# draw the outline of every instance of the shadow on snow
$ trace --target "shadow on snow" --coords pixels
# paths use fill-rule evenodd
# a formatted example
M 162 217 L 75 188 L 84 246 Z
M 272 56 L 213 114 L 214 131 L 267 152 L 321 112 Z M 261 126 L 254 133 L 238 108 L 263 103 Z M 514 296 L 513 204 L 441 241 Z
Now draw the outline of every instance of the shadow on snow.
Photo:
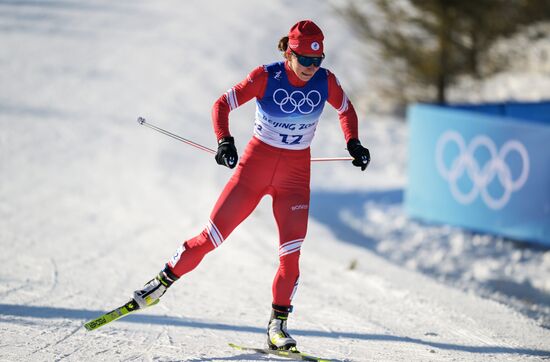
M 517 354 L 535 356 L 550 356 L 550 350 L 542 350 L 523 348 L 517 348 L 497 346 L 471 346 L 423 340 L 422 339 L 379 334 L 344 332 L 332 332 L 312 330 L 305 330 L 295 329 L 292 334 L 304 336 L 337 339 L 345 338 L 349 339 L 417 344 L 439 349 L 486 354 Z M 8 316 L 38 318 L 43 319 L 61 319 L 86 320 L 93 319 L 104 313 L 104 311 L 94 310 L 76 309 L 7 304 L 0 304 L 0 323 L 17 323 L 16 320 L 4 318 Z M 133 314 L 125 318 L 124 322 L 192 328 L 251 333 L 265 334 L 265 328 L 218 323 L 213 323 L 169 316 Z
M 311 217 L 323 224 L 329 226 L 331 231 L 339 240 L 365 248 L 387 259 L 387 255 L 379 252 L 376 248 L 380 240 L 370 237 L 356 230 L 344 221 L 340 215 L 343 210 L 351 213 L 360 219 L 365 217 L 365 204 L 370 203 L 386 206 L 403 205 L 404 192 L 401 188 L 391 190 L 368 191 L 342 193 L 327 191 L 316 191 L 312 192 L 310 213 Z M 533 305 L 539 305 L 544 308 L 550 306 L 550 295 L 544 291 L 536 288 L 528 281 L 521 283 L 508 280 L 492 279 L 480 283 L 480 287 L 484 288 L 487 292 L 499 293 L 518 301 L 523 306 L 520 311 L 528 317 L 537 319 L 537 313 L 530 310 Z M 535 251 L 546 252 L 546 247 L 524 242 L 514 242 L 514 248 L 529 248 Z M 437 278 L 441 271 L 421 268 L 418 270 L 429 276 Z M 455 276 L 451 273 L 444 276 L 452 280 L 459 279 L 464 270 L 457 270 Z M 542 327 L 549 328 L 547 322 L 542 322 Z M 416 223 L 423 224 L 422 220 L 415 220 Z M 431 224 L 428 221 L 427 225 L 438 225 L 437 223 Z M 546 316 L 543 316 L 544 320 L 548 320 Z M 471 233 L 477 233 L 474 231 L 467 231 Z M 469 258 L 475 257 L 469 254 Z
M 363 215 L 365 211 L 363 206 L 368 202 L 372 202 L 387 205 L 403 204 L 404 193 L 402 189 L 396 189 L 392 190 L 375 191 L 363 192 L 365 191 L 343 193 L 319 191 L 312 191 L 311 200 L 310 216 L 323 224 L 328 225 L 337 238 L 343 241 L 375 251 L 375 247 L 378 241 L 367 236 L 353 229 L 342 220 L 339 214 L 344 209 L 351 212 L 355 215 Z

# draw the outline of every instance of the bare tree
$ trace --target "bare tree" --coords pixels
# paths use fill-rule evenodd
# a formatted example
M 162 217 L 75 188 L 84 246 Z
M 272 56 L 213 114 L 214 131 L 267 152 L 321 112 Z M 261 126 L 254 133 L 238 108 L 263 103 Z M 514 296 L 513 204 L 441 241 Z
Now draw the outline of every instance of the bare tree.
M 394 88 L 385 92 L 395 94 L 399 101 L 435 101 L 439 103 L 447 103 L 446 91 L 448 87 L 454 84 L 459 76 L 468 75 L 479 79 L 489 75 L 487 69 L 497 70 L 497 67 L 481 67 L 484 57 L 492 45 L 499 39 L 513 35 L 527 25 L 543 21 L 550 21 L 550 1 L 546 0 L 373 0 L 368 2 L 362 1 L 348 1 L 347 5 L 336 9 L 347 21 L 355 32 L 369 44 L 375 44 L 385 65 L 394 70 L 390 74 L 394 79 L 392 83 Z M 403 89 L 404 85 L 416 91 Z

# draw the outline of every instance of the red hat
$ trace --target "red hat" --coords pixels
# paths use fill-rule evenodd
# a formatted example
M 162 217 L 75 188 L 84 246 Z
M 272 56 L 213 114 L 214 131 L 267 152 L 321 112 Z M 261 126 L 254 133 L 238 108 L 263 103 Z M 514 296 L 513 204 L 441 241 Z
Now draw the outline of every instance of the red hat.
M 324 36 L 320 28 L 311 20 L 302 20 L 294 25 L 290 30 L 288 35 L 289 39 L 288 45 L 290 50 L 302 55 L 309 55 L 311 54 L 321 56 L 323 53 L 323 44 Z

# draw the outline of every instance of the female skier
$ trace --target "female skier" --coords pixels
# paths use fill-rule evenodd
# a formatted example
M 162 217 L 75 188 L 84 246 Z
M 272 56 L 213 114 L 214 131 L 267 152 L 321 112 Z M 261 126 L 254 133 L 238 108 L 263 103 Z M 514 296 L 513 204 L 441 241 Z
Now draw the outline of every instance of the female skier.
M 369 151 L 361 145 L 358 136 L 357 114 L 334 74 L 320 66 L 325 56 L 323 52 L 323 33 L 315 23 L 305 19 L 292 26 L 288 34 L 279 41 L 278 47 L 285 57 L 283 61 L 257 67 L 241 82 L 230 89 L 215 102 L 212 112 L 213 126 L 218 142 L 218 148 L 215 159 L 218 164 L 237 169 L 228 182 L 215 205 L 206 228 L 198 235 L 184 242 L 158 275 L 141 289 L 134 292 L 133 298 L 142 309 L 157 301 L 176 280 L 196 267 L 206 254 L 222 244 L 234 229 L 254 210 L 261 198 L 267 194 L 271 195 L 273 200 L 273 210 L 279 234 L 279 267 L 273 282 L 273 299 L 271 315 L 267 330 L 267 341 L 270 349 L 290 349 L 296 346 L 296 342 L 287 331 L 287 318 L 292 309 L 291 301 L 298 285 L 300 249 L 306 235 L 310 194 L 310 145 L 325 102 L 329 103 L 337 110 L 349 153 L 353 158 L 352 164 L 365 170 L 370 161 Z M 241 161 L 237 164 L 238 154 L 228 126 L 229 112 L 252 99 L 256 98 L 257 105 L 253 137 L 245 148 Z

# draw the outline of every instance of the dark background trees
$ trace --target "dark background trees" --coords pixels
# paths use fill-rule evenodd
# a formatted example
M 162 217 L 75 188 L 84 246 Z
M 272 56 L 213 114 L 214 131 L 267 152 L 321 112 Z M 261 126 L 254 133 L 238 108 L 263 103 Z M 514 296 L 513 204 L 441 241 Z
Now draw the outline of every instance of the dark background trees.
M 337 9 L 351 27 L 367 44 L 374 45 L 380 58 L 389 71 L 392 81 L 386 84 L 384 91 L 398 102 L 423 101 L 447 103 L 447 89 L 461 76 L 469 76 L 480 79 L 502 69 L 505 62 L 497 64 L 487 64 L 490 60 L 487 55 L 493 44 L 500 39 L 509 37 L 536 23 L 550 21 L 550 1 L 546 0 L 375 0 L 371 1 L 349 1 L 347 5 Z

